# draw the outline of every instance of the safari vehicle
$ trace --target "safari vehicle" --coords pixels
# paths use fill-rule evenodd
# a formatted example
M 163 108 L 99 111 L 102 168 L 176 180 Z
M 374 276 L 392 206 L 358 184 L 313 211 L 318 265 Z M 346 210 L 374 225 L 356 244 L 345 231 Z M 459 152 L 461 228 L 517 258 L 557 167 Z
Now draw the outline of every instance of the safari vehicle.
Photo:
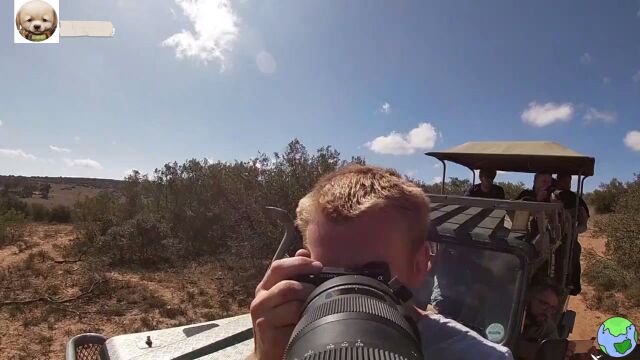
M 446 164 L 451 162 L 464 166 L 472 171 L 475 184 L 475 169 L 490 168 L 497 170 L 530 173 L 568 173 L 578 176 L 578 194 L 582 193 L 583 180 L 594 173 L 594 159 L 574 152 L 558 144 L 547 142 L 472 142 L 455 147 L 446 151 L 425 153 L 443 163 L 442 195 L 430 194 L 432 233 L 429 238 L 433 254 L 434 270 L 423 288 L 412 289 L 417 302 L 427 304 L 433 290 L 433 281 L 439 279 L 438 288 L 456 304 L 457 311 L 452 317 L 491 341 L 515 349 L 523 324 L 527 301 L 527 292 L 535 276 L 549 277 L 568 294 L 572 291 L 571 269 L 573 249 L 577 241 L 577 215 L 565 210 L 561 203 L 546 203 L 470 198 L 445 194 Z M 68 341 L 66 359 L 243 359 L 253 350 L 251 315 L 245 315 L 181 327 L 117 336 L 108 339 L 98 334 L 81 334 Z M 275 210 L 275 214 L 286 227 L 285 237 L 273 259 L 278 259 L 300 244 L 295 242 L 295 227 L 286 213 Z M 563 310 L 556 319 L 561 337 L 566 338 L 572 330 L 576 313 L 566 309 L 568 298 L 566 294 L 561 300 Z M 530 357 L 551 360 L 563 359 L 566 342 L 558 344 L 551 343 Z M 535 219 L 536 229 L 530 226 L 530 219 Z
M 560 301 L 562 309 L 555 320 L 561 337 L 566 339 L 571 332 L 575 321 L 575 312 L 567 309 L 569 294 L 577 294 L 579 279 L 573 278 L 572 269 L 578 238 L 577 210 L 566 210 L 562 203 L 556 202 L 545 203 L 525 201 L 472 198 L 445 194 L 447 161 L 467 167 L 473 174 L 472 186 L 475 184 L 475 170 L 486 168 L 501 171 L 528 173 L 569 174 L 577 176 L 576 203 L 574 209 L 578 209 L 585 179 L 594 174 L 595 159 L 578 153 L 552 142 L 468 142 L 445 151 L 425 153 L 443 163 L 441 195 L 429 195 L 432 204 L 431 219 L 438 236 L 432 238 L 435 268 L 431 275 L 437 277 L 440 272 L 449 279 L 449 296 L 456 306 L 456 311 L 448 315 L 490 340 L 515 349 L 524 321 L 529 289 L 538 278 L 550 279 L 565 292 Z M 430 292 L 419 289 L 418 293 L 423 297 Z

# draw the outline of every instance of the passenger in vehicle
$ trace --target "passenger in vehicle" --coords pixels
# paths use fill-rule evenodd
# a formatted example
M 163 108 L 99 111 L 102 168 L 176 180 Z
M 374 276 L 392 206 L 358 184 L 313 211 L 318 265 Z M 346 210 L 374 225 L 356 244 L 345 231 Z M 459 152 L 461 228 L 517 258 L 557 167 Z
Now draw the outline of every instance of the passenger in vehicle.
M 466 191 L 465 196 L 472 197 L 482 198 L 505 199 L 504 189 L 500 186 L 493 184 L 497 173 L 494 169 L 480 169 L 479 175 L 480 183 L 472 186 Z
M 577 208 L 575 207 L 578 202 L 578 211 L 577 215 L 578 225 L 578 233 L 584 233 L 587 229 L 587 223 L 590 216 L 588 207 L 584 200 L 571 190 L 571 175 L 567 174 L 558 174 L 556 177 L 557 188 L 553 195 L 553 198 L 563 203 L 565 209 L 569 210 Z
M 561 290 L 556 286 L 550 283 L 546 282 L 542 284 L 534 286 L 531 291 L 522 334 L 523 338 L 531 340 L 554 339 L 559 338 L 557 327 L 553 320 L 559 306 L 560 298 L 562 294 Z
M 515 200 L 533 201 L 542 202 L 550 202 L 551 196 L 551 192 L 554 181 L 551 174 L 545 173 L 536 173 L 534 177 L 534 182 L 533 189 L 528 189 L 524 190 L 517 196 Z
M 520 340 L 516 349 L 515 359 L 526 358 L 531 358 L 530 355 L 536 351 L 539 342 L 548 339 L 559 339 L 558 327 L 554 320 L 559 308 L 562 293 L 561 289 L 549 282 L 543 282 L 543 283 L 533 286 L 530 292 L 529 300 L 525 316 L 524 325 Z M 564 359 L 570 359 L 573 354 L 573 350 L 570 346 Z
M 557 189 L 553 194 L 554 200 L 562 203 L 565 209 L 570 210 L 575 210 L 577 201 L 579 201 L 577 215 L 577 233 L 584 233 L 587 229 L 587 224 L 589 217 L 589 211 L 586 204 L 575 192 L 571 191 L 571 175 L 567 174 L 558 174 L 556 178 L 557 182 Z M 569 295 L 578 295 L 581 291 L 581 266 L 580 262 L 581 252 L 581 245 L 577 240 L 572 248 L 571 274 L 569 278 L 572 288 Z

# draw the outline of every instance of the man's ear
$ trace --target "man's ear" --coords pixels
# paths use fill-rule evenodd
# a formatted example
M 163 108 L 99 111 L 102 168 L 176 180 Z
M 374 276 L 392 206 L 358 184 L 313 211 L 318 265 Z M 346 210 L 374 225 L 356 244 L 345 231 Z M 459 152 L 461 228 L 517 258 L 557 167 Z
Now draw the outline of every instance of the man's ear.
M 423 242 L 421 246 L 417 250 L 413 259 L 413 268 L 410 277 L 407 281 L 410 283 L 404 284 L 410 287 L 419 287 L 425 279 L 431 267 L 430 258 L 431 258 L 430 251 L 429 242 Z

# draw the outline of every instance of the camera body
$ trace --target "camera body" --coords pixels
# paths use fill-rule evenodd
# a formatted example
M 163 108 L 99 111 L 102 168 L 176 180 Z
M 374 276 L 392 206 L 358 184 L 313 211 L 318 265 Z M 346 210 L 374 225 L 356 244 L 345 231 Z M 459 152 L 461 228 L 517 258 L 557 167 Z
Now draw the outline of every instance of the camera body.
M 332 267 L 324 267 L 320 273 L 299 276 L 294 278 L 293 280 L 318 286 L 329 280 L 342 276 L 349 275 L 356 275 L 365 276 L 381 282 L 388 285 L 391 280 L 391 275 L 387 264 L 379 262 L 374 262 L 365 265 L 362 267 L 353 269 Z

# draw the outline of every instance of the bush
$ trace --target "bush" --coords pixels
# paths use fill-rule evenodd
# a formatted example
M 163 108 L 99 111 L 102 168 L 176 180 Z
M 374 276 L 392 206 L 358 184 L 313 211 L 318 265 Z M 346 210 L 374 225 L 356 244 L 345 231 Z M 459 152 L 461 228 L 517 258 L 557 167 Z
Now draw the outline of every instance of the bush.
M 51 211 L 46 207 L 40 204 L 31 204 L 29 207 L 29 212 L 32 219 L 37 222 L 49 221 L 49 220 L 51 216 Z
M 19 199 L 13 194 L 7 193 L 0 195 L 0 215 L 8 211 L 13 210 L 25 214 L 28 212 L 27 207 L 27 203 Z
M 617 264 L 610 260 L 599 256 L 593 250 L 589 249 L 584 254 L 586 265 L 583 275 L 586 281 L 594 287 L 596 291 L 603 292 L 615 290 L 621 290 L 627 288 L 628 280 L 623 272 L 622 275 L 620 269 Z
M 585 195 L 586 201 L 595 208 L 595 212 L 602 214 L 610 213 L 614 211 L 619 200 L 623 196 L 627 190 L 626 185 L 622 182 L 615 178 L 614 178 L 608 183 L 601 183 L 598 189 L 595 190 L 591 193 Z
M 125 221 L 122 225 L 114 227 L 108 230 L 106 234 L 100 237 L 98 241 L 97 249 L 102 256 L 114 264 L 133 264 L 148 265 L 153 264 L 154 261 L 161 260 L 167 257 L 166 244 L 165 246 L 164 241 L 168 236 L 167 226 L 156 217 L 146 214 L 142 214 L 131 220 Z
M 51 209 L 50 214 L 49 221 L 52 222 L 63 223 L 67 223 L 71 221 L 71 211 L 68 207 L 61 205 L 57 205 Z
M 12 245 L 22 241 L 24 238 L 24 213 L 12 209 L 0 215 L 0 246 Z
M 640 307 L 640 285 L 637 281 L 632 283 L 624 293 L 626 299 L 630 302 L 631 306 L 638 307 Z
M 626 299 L 634 306 L 640 305 L 639 301 L 640 295 L 640 287 L 635 280 L 640 277 L 640 253 L 637 248 L 640 241 L 640 175 L 636 175 L 636 179 L 626 184 L 625 189 L 619 199 L 615 201 L 614 212 L 593 222 L 596 235 L 605 235 L 607 239 L 605 251 L 606 257 L 600 257 L 591 252 L 586 252 L 585 257 L 587 261 L 584 272 L 585 280 L 596 288 L 596 291 L 614 290 L 623 292 Z M 609 303 L 602 301 L 601 306 L 608 309 L 612 309 L 619 305 L 610 299 Z

